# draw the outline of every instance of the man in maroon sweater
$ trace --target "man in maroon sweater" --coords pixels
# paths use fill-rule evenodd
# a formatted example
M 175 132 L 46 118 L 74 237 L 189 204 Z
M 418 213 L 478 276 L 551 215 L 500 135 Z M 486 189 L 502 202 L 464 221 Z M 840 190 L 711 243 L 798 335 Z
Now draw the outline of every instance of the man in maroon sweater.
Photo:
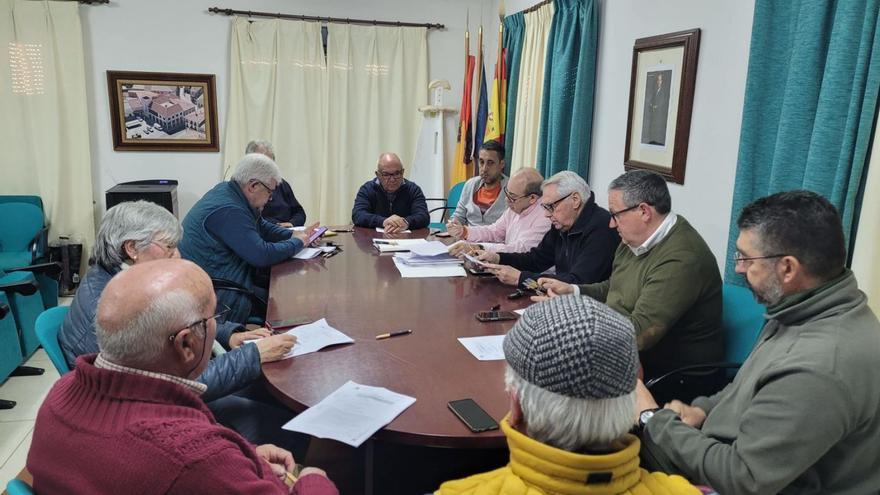
M 305 468 L 296 480 L 294 460 L 290 452 L 270 444 L 253 446 L 235 432 L 218 424 L 199 396 L 205 386 L 194 381 L 207 364 L 216 331 L 215 298 L 210 279 L 199 266 L 181 259 L 167 259 L 136 265 L 113 277 L 102 294 L 96 314 L 96 331 L 100 354 L 79 357 L 75 370 L 57 381 L 39 410 L 26 467 L 33 476 L 37 494 L 71 493 L 208 494 L 235 493 L 264 494 L 338 495 L 336 487 L 319 468 Z M 289 489 L 284 480 L 296 481 Z

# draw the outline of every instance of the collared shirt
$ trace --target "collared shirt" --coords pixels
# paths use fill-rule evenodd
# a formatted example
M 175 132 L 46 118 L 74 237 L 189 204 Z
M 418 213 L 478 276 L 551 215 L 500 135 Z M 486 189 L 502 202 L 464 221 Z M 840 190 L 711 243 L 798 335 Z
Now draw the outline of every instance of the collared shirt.
M 123 366 L 110 362 L 99 353 L 96 358 L 94 364 L 97 368 L 149 377 L 174 383 L 184 387 L 193 393 L 200 396 L 207 390 L 207 386 L 199 382 L 172 375 L 133 368 Z
M 550 219 L 546 217 L 543 210 L 540 206 L 540 202 L 536 202 L 518 215 L 509 206 L 499 219 L 490 225 L 484 226 L 468 226 L 466 240 L 472 242 L 479 242 L 487 251 L 496 252 L 525 252 L 538 245 L 551 226 Z
M 634 248 L 630 246 L 628 246 L 636 256 L 641 256 L 648 252 L 653 247 L 662 241 L 668 234 L 676 222 L 677 216 L 675 213 L 670 211 L 664 220 L 652 234 L 639 246 Z

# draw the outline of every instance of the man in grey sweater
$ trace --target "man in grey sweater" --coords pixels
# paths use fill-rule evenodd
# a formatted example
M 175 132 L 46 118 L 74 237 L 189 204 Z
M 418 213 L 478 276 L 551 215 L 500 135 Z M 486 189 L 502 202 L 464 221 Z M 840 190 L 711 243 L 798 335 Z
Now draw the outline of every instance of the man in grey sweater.
M 674 400 L 661 410 L 640 381 L 636 397 L 643 442 L 642 457 L 648 468 L 683 474 L 696 483 L 705 483 L 726 494 L 875 494 L 880 486 L 880 323 L 867 305 L 866 296 L 859 290 L 852 272 L 845 268 L 846 252 L 840 218 L 835 208 L 826 199 L 809 191 L 792 191 L 759 199 L 744 208 L 738 220 L 740 231 L 736 244 L 736 271 L 744 276 L 756 299 L 767 307 L 767 320 L 754 348 L 732 383 L 711 397 L 697 397 L 690 406 Z

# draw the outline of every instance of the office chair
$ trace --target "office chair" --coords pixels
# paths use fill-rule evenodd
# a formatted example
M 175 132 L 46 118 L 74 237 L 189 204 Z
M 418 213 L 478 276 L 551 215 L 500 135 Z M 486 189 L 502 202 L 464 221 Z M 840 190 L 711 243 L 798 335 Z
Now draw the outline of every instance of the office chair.
M 50 308 L 42 312 L 37 319 L 35 325 L 36 334 L 41 344 L 60 375 L 66 374 L 70 369 L 63 355 L 58 339 L 58 332 L 69 310 L 69 306 L 57 306 L 59 307 Z

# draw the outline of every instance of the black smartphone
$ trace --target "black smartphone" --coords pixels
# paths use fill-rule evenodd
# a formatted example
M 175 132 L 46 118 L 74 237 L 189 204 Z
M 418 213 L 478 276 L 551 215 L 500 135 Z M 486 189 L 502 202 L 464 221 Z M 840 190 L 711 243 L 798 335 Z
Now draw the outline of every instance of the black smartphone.
M 480 432 L 498 429 L 499 424 L 472 399 L 462 399 L 448 402 L 448 407 L 472 432 Z
M 311 244 L 325 233 L 328 229 L 327 227 L 319 227 L 312 233 L 308 239 L 307 245 Z
M 277 331 L 286 330 L 295 326 L 306 324 L 311 322 L 311 320 L 307 318 L 303 317 L 297 317 L 293 318 L 287 319 L 270 320 L 266 322 L 270 327 L 271 331 Z
M 513 320 L 517 318 L 517 314 L 511 311 L 482 311 L 475 314 L 476 320 L 483 322 L 488 322 L 509 320 Z

